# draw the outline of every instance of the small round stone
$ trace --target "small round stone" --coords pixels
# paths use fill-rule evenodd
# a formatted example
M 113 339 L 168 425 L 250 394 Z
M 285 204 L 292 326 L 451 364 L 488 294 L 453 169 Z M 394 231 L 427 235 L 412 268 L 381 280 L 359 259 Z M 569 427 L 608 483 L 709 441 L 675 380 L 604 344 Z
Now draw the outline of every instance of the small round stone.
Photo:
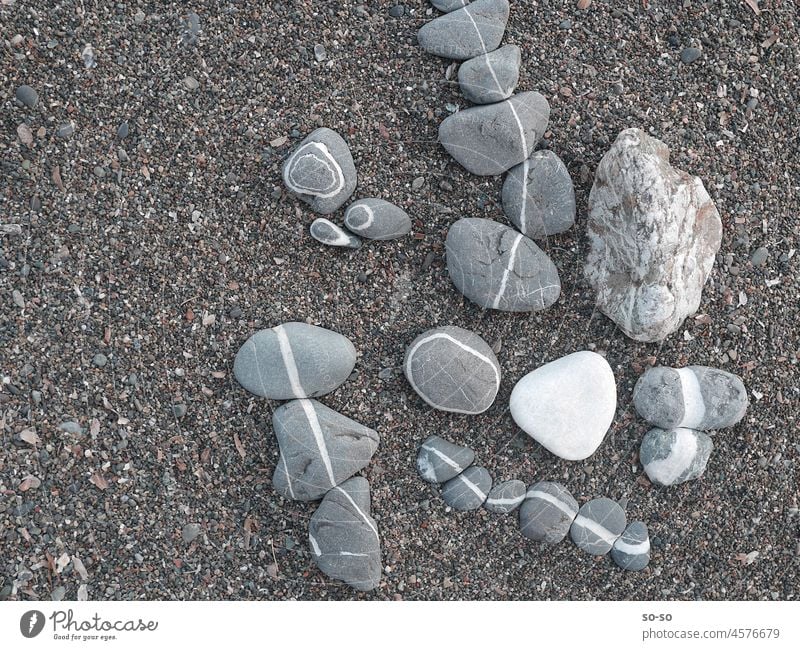
M 106 366 L 108 361 L 107 357 L 102 353 L 97 353 L 93 358 L 92 362 L 95 367 L 102 368 Z
M 56 136 L 63 139 L 69 138 L 74 132 L 74 126 L 69 123 L 58 126 L 55 132 Z
M 336 224 L 325 218 L 316 218 L 310 227 L 310 233 L 314 239 L 322 243 L 330 246 L 357 249 L 361 247 L 361 240 L 357 237 L 347 232 Z
M 634 571 L 642 570 L 648 565 L 650 558 L 650 541 L 647 527 L 645 523 L 640 521 L 635 521 L 628 525 L 624 532 L 616 541 L 611 550 L 611 557 L 617 565 L 625 570 Z
M 520 507 L 520 527 L 522 535 L 529 539 L 553 545 L 558 543 L 566 537 L 578 512 L 578 503 L 564 486 L 556 482 L 541 481 L 530 487 L 526 492 L 525 499 Z
M 442 489 L 442 497 L 449 506 L 460 511 L 467 511 L 479 509 L 484 503 L 492 486 L 492 480 L 488 470 L 482 467 L 471 466 L 462 473 L 445 483 Z
M 713 443 L 710 437 L 702 432 L 684 428 L 665 429 L 654 428 L 645 435 L 640 448 L 639 457 L 647 475 L 651 482 L 664 486 L 674 485 L 699 478 L 704 472 L 713 448 Z
M 37 105 L 39 97 L 37 91 L 28 85 L 22 85 L 17 88 L 15 96 L 18 101 L 28 107 L 33 108 Z
M 514 511 L 524 501 L 526 492 L 526 486 L 521 480 L 513 479 L 495 485 L 489 493 L 486 501 L 483 506 L 491 512 L 501 514 L 506 514 Z
M 409 215 L 399 207 L 387 201 L 376 198 L 365 198 L 352 203 L 345 212 L 344 221 L 345 226 L 352 232 L 362 237 L 375 240 L 390 240 L 404 236 L 412 230 L 412 224 Z
M 694 62 L 701 57 L 702 53 L 700 49 L 693 47 L 688 47 L 683 49 L 680 55 L 681 61 L 685 64 L 690 64 Z
M 390 16 L 395 17 L 393 18 L 398 18 L 403 16 L 405 12 L 405 8 L 402 4 L 398 4 L 391 7 L 388 12 Z
M 129 134 L 129 125 L 127 121 L 123 121 L 119 126 L 117 130 L 117 134 L 118 138 L 122 139 L 126 138 Z
M 473 463 L 475 455 L 473 450 L 467 447 L 454 444 L 435 435 L 429 437 L 420 447 L 417 458 L 417 469 L 420 475 L 425 481 L 433 483 L 443 483 L 453 478 L 465 470 Z
M 592 499 L 581 507 L 570 529 L 571 538 L 579 548 L 592 555 L 604 555 L 610 551 L 617 539 L 624 532 L 627 522 L 625 513 L 618 503 L 605 497 Z

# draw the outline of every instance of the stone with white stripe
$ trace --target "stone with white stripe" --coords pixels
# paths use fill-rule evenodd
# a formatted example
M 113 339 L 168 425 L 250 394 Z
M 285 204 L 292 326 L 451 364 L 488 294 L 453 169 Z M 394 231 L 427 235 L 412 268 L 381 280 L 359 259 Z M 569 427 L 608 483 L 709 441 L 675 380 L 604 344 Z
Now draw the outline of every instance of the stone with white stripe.
M 310 227 L 310 233 L 314 239 L 329 246 L 357 249 L 361 247 L 361 240 L 357 237 L 347 232 L 336 224 L 325 218 L 317 218 L 312 223 Z
M 409 215 L 399 207 L 387 201 L 377 198 L 365 198 L 352 203 L 345 212 L 344 221 L 346 227 L 352 232 L 362 237 L 374 240 L 389 240 L 403 237 L 411 231 L 412 225 Z
M 448 13 L 462 8 L 469 4 L 470 0 L 430 0 L 433 6 L 443 12 Z
M 705 471 L 713 446 L 713 441 L 708 435 L 700 431 L 680 427 L 669 429 L 654 428 L 645 434 L 640 447 L 639 458 L 650 481 L 661 486 L 670 486 L 699 478 Z
M 716 429 L 733 426 L 743 418 L 748 407 L 747 391 L 741 379 L 733 373 L 705 366 L 691 366 L 678 369 L 664 366 L 651 368 L 637 381 L 633 394 L 634 405 L 639 415 L 652 424 L 663 429 L 678 427 L 703 430 Z
M 526 489 L 525 483 L 517 479 L 513 479 L 498 484 L 493 487 L 489 493 L 486 501 L 483 506 L 491 512 L 501 514 L 511 513 L 519 507 L 525 499 Z
M 558 543 L 564 539 L 568 533 L 578 511 L 578 503 L 564 486 L 556 482 L 542 481 L 530 487 L 526 492 L 525 499 L 520 508 L 520 526 L 522 535 L 533 540 L 553 545 Z
M 546 130 L 549 120 L 550 108 L 546 98 L 537 92 L 530 91 L 517 94 L 502 102 L 475 106 L 461 110 L 446 118 L 439 126 L 439 140 L 447 152 L 460 164 L 471 173 L 481 176 L 498 175 L 527 160 Z
M 492 479 L 488 471 L 484 467 L 471 466 L 462 473 L 445 483 L 442 489 L 442 498 L 448 506 L 460 511 L 469 511 L 478 509 L 485 503 L 492 486 Z
M 488 104 L 502 101 L 509 98 L 518 84 L 521 61 L 521 51 L 517 45 L 509 44 L 489 53 L 471 59 L 460 65 L 458 72 L 458 80 L 461 91 L 468 100 L 476 104 Z
M 280 454 L 272 479 L 274 490 L 287 497 L 295 500 L 306 501 L 319 499 L 329 490 L 352 476 L 367 465 L 379 445 L 379 436 L 377 432 L 347 417 L 312 399 L 301 399 L 288 402 L 277 408 L 273 415 L 273 428 L 278 441 Z
M 349 147 L 339 134 L 325 127 L 317 129 L 307 136 L 289 156 L 283 166 L 283 179 L 286 187 L 318 213 L 329 214 L 333 212 L 349 199 L 356 187 L 357 179 L 356 170 Z
M 611 557 L 617 565 L 625 570 L 634 571 L 643 570 L 650 562 L 650 541 L 647 527 L 645 523 L 640 521 L 635 521 L 628 525 L 624 532 L 616 541 L 611 550 Z
M 627 521 L 625 513 L 621 506 L 614 501 L 605 497 L 592 499 L 581 507 L 570 529 L 570 536 L 577 546 L 589 554 L 597 556 L 607 554 L 611 549 L 626 527 Z
M 420 448 L 417 457 L 417 469 L 421 477 L 426 481 L 432 483 L 443 483 L 455 477 L 466 469 L 473 463 L 475 455 L 473 449 L 452 443 L 434 435 L 426 439 Z
M 535 152 L 522 163 L 510 170 L 503 184 L 502 193 L 503 210 L 509 220 L 526 236 L 538 239 L 564 232 L 575 223 L 576 205 L 574 188 L 569 172 L 559 157 L 550 150 Z
M 487 219 L 477 218 L 464 218 L 455 222 L 449 229 L 446 239 L 446 252 L 448 273 L 455 286 L 465 297 L 485 308 L 515 312 L 543 310 L 553 304 L 560 296 L 561 286 L 557 269 L 548 256 L 531 240 L 509 227 Z
M 324 328 L 300 322 L 290 322 L 271 328 L 258 331 L 247 340 L 236 354 L 233 369 L 237 381 L 250 392 L 261 397 L 281 400 L 325 395 L 340 386 L 350 375 L 356 363 L 356 351 L 352 343 L 343 335 Z
M 556 456 L 568 460 L 582 460 L 592 455 L 602 442 L 612 422 L 616 409 L 616 384 L 612 369 L 603 356 L 590 351 L 579 351 L 544 365 L 526 375 L 515 385 L 510 397 L 510 412 L 517 425 Z
M 501 370 L 496 357 L 490 346 L 477 334 L 456 326 L 446 326 L 429 330 L 417 337 L 408 347 L 404 361 L 404 373 L 411 386 L 426 403 L 439 410 L 469 414 L 477 414 L 487 410 L 493 403 L 499 389 L 501 378 Z
M 510 13 L 509 0 L 476 0 L 467 6 L 455 10 L 428 22 L 421 27 L 417 36 L 419 45 L 427 52 L 441 57 L 458 60 L 464 60 L 493 51 L 500 45 Z
M 370 514 L 370 489 L 368 481 L 361 477 L 353 477 L 327 493 L 309 521 L 309 543 L 312 555 L 319 569 L 331 578 L 343 581 L 358 591 L 370 591 L 379 586 L 382 573 L 381 543 L 377 524 Z

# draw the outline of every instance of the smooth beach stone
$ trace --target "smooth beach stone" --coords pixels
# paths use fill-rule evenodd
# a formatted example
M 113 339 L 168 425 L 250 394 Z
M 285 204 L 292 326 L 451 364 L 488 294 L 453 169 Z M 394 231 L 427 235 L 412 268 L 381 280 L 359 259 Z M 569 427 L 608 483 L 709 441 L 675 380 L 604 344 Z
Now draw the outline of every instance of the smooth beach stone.
M 450 59 L 463 60 L 487 53 L 495 49 L 500 45 L 510 13 L 508 0 L 476 0 L 466 6 L 436 18 L 423 25 L 418 32 L 417 39 L 420 46 L 430 54 Z
M 535 152 L 522 163 L 509 171 L 502 188 L 502 202 L 504 212 L 509 220 L 526 236 L 538 239 L 564 232 L 574 224 L 576 213 L 576 202 L 573 184 L 567 168 L 558 156 L 550 150 Z
M 377 432 L 335 411 L 315 400 L 300 399 L 288 402 L 277 408 L 273 415 L 273 426 L 280 450 L 280 456 L 272 478 L 274 490 L 287 497 L 303 501 L 318 499 L 333 487 L 341 483 L 366 466 L 379 446 L 379 436 Z
M 482 467 L 472 466 L 457 476 L 445 483 L 442 488 L 442 498 L 448 506 L 460 511 L 476 510 L 484 504 L 492 487 L 492 480 L 488 470 Z
M 588 351 L 581 351 L 566 356 L 542 366 L 524 376 L 513 388 L 510 398 L 510 411 L 513 419 L 525 432 L 555 455 L 566 460 L 582 460 L 592 455 L 602 442 L 613 420 L 616 408 L 616 383 L 610 365 L 601 355 Z
M 553 545 L 558 543 L 566 537 L 579 510 L 578 503 L 564 486 L 558 483 L 546 481 L 541 481 L 530 487 L 526 492 L 525 499 L 520 507 L 520 526 L 522 535 L 530 539 Z
M 526 492 L 526 484 L 519 480 L 513 479 L 501 483 L 494 486 L 489 493 L 487 499 L 484 504 L 484 507 L 491 512 L 501 514 L 506 514 L 514 511 L 524 501 Z
M 448 13 L 462 8 L 469 4 L 470 0 L 430 0 L 433 6 L 441 11 Z
M 444 411 L 469 414 L 478 414 L 488 409 L 494 401 L 500 386 L 501 372 L 496 356 L 489 345 L 478 335 L 462 328 L 453 326 L 447 326 L 429 330 L 417 337 L 408 347 L 404 361 L 404 372 L 408 381 L 417 394 L 432 407 Z
M 16 89 L 15 96 L 18 101 L 29 108 L 34 108 L 37 104 L 39 99 L 38 92 L 29 85 L 21 85 Z
M 704 472 L 713 448 L 713 441 L 706 433 L 685 428 L 675 428 L 667 430 L 655 428 L 646 433 L 640 446 L 639 459 L 650 481 L 661 486 L 670 486 L 699 478 Z
M 518 46 L 510 44 L 488 53 L 471 59 L 461 64 L 458 71 L 458 78 L 461 91 L 468 100 L 476 104 L 488 104 L 502 101 L 509 98 L 518 84 L 521 62 L 521 52 Z
M 417 457 L 417 469 L 421 477 L 426 481 L 432 483 L 443 483 L 453 478 L 462 472 L 473 463 L 475 455 L 472 449 L 452 443 L 434 435 L 427 438 L 420 448 Z
M 740 377 L 722 370 L 703 366 L 691 366 L 678 369 L 662 366 L 648 369 L 637 382 L 633 394 L 633 403 L 639 415 L 653 425 L 665 429 L 678 427 L 703 430 L 717 429 L 733 426 L 743 418 L 749 403 L 746 389 Z
M 405 211 L 390 202 L 376 198 L 365 198 L 352 203 L 345 212 L 344 221 L 346 227 L 352 232 L 362 237 L 374 240 L 389 240 L 399 238 L 408 234 L 412 228 L 411 219 Z
M 370 591 L 379 585 L 382 573 L 380 541 L 377 523 L 370 515 L 370 490 L 368 481 L 361 477 L 354 477 L 328 492 L 309 520 L 309 542 L 314 560 L 321 571 L 330 577 L 344 582 L 360 591 Z
M 577 546 L 589 554 L 597 556 L 604 555 L 609 552 L 626 527 L 627 521 L 625 513 L 618 503 L 605 497 L 592 499 L 581 507 L 570 529 L 571 538 Z
M 546 130 L 549 120 L 550 108 L 546 98 L 537 92 L 521 92 L 504 101 L 495 104 L 479 105 L 459 111 L 443 120 L 439 128 L 439 141 L 448 153 L 469 172 L 481 176 L 498 175 L 525 161 L 529 157 Z
M 598 165 L 588 204 L 587 233 L 590 247 L 584 270 L 587 279 L 597 294 L 597 307 L 629 337 L 644 342 L 660 341 L 679 328 L 685 319 L 696 312 L 700 304 L 703 287 L 710 273 L 721 242 L 722 225 L 718 211 L 699 178 L 672 167 L 669 161 L 669 148 L 640 129 L 623 130 Z
M 258 331 L 247 340 L 236 354 L 233 369 L 237 381 L 248 391 L 259 396 L 277 400 L 321 396 L 333 391 L 347 379 L 355 366 L 357 352 L 349 339 L 336 332 L 302 322 L 289 322 L 272 328 Z
M 611 550 L 612 559 L 620 568 L 631 571 L 638 571 L 643 569 L 648 565 L 650 558 L 650 541 L 647 527 L 645 523 L 640 521 L 635 521 L 628 525 L 621 536 L 615 542 Z
M 487 219 L 477 218 L 463 218 L 455 222 L 449 229 L 446 239 L 446 256 L 448 273 L 454 285 L 467 298 L 484 308 L 515 312 L 543 310 L 553 304 L 560 296 L 561 286 L 557 269 L 548 256 L 531 240 L 509 227 Z
M 317 218 L 312 223 L 310 227 L 310 233 L 314 239 L 322 243 L 330 246 L 351 248 L 356 249 L 360 248 L 361 242 L 359 238 L 347 232 L 336 224 L 325 218 Z
M 350 198 L 356 188 L 357 176 L 355 167 L 349 147 L 339 134 L 325 127 L 317 129 L 307 136 L 289 156 L 283 166 L 283 178 L 285 186 L 318 213 L 331 214 Z

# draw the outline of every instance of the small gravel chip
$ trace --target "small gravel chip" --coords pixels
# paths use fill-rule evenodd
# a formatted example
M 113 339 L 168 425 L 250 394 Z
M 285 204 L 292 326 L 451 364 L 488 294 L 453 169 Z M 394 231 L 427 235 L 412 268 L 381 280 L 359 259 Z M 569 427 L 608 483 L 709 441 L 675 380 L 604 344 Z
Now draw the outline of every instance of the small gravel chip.
M 427 438 L 420 448 L 417 457 L 417 469 L 423 480 L 432 483 L 442 483 L 454 478 L 466 469 L 474 462 L 475 452 L 470 448 L 452 443 L 434 435 Z
M 66 594 L 66 590 L 64 586 L 59 586 L 52 590 L 51 595 L 51 601 L 62 601 Z
M 102 353 L 98 353 L 92 358 L 92 363 L 95 367 L 102 368 L 106 366 L 108 361 L 107 357 Z
M 526 493 L 526 486 L 522 481 L 514 479 L 495 485 L 489 493 L 486 501 L 483 506 L 492 513 L 505 514 L 512 512 L 524 501 Z
M 604 555 L 609 552 L 626 527 L 627 522 L 624 510 L 614 501 L 605 497 L 601 497 L 588 502 L 581 507 L 570 529 L 571 538 L 579 548 L 592 555 Z
M 313 49 L 315 58 L 317 62 L 323 62 L 327 57 L 326 48 L 321 44 L 316 44 Z
M 648 565 L 650 558 L 650 543 L 648 531 L 646 524 L 640 521 L 635 521 L 628 525 L 622 535 L 617 539 L 612 548 L 611 553 L 612 558 L 617 565 L 625 570 L 634 571 L 642 570 Z
M 442 497 L 447 505 L 459 511 L 469 511 L 478 509 L 485 503 L 492 486 L 492 479 L 488 471 L 484 467 L 472 466 L 457 476 L 445 483 L 442 489 Z
M 183 83 L 188 90 L 196 90 L 200 85 L 198 81 L 192 76 L 186 76 Z
M 37 91 L 28 85 L 20 85 L 16 91 L 16 99 L 29 108 L 33 108 L 37 105 L 39 97 Z
M 191 523 L 184 526 L 182 532 L 182 538 L 184 543 L 189 544 L 193 541 L 200 535 L 201 529 L 199 525 L 195 523 Z
M 117 137 L 121 139 L 126 138 L 129 134 L 129 125 L 127 121 L 123 121 L 119 126 L 117 130 Z
M 765 247 L 760 247 L 755 250 L 751 257 L 751 262 L 754 267 L 758 267 L 763 266 L 766 262 L 769 256 L 769 250 Z
M 69 138 L 74 132 L 74 126 L 71 124 L 65 124 L 58 126 L 55 132 L 56 136 L 63 139 Z
M 12 298 L 15 305 L 21 309 L 25 309 L 25 302 L 24 298 L 22 294 L 19 290 L 14 289 L 12 292 Z
M 527 538 L 553 545 L 558 543 L 565 538 L 578 512 L 578 506 L 577 502 L 563 485 L 554 482 L 542 481 L 530 487 L 520 508 L 520 526 L 522 535 Z
M 172 405 L 172 411 L 174 416 L 179 419 L 184 417 L 188 410 L 187 406 L 182 403 Z
M 83 430 L 79 423 L 74 421 L 65 421 L 60 424 L 58 428 L 62 431 L 69 434 L 74 435 L 81 435 L 83 432 Z
M 398 18 L 403 16 L 405 12 L 405 8 L 402 4 L 398 4 L 391 7 L 388 12 L 391 17 Z
M 412 182 L 412 189 L 416 191 L 420 189 L 424 186 L 425 182 L 425 178 L 421 176 L 414 178 Z
M 667 486 L 674 485 L 698 478 L 704 473 L 713 447 L 713 440 L 703 432 L 685 428 L 663 429 L 655 428 L 645 434 L 640 447 L 639 458 L 650 481 L 658 485 Z
M 104 178 L 106 174 L 106 170 L 101 166 L 96 166 L 93 171 L 95 175 L 99 178 Z
M 310 233 L 314 239 L 329 246 L 357 249 L 361 247 L 361 240 L 357 237 L 347 232 L 336 224 L 325 218 L 320 217 L 314 220 L 310 227 Z
M 694 62 L 701 57 L 702 53 L 700 49 L 693 47 L 688 47 L 683 49 L 680 55 L 681 61 L 685 64 L 690 64 Z

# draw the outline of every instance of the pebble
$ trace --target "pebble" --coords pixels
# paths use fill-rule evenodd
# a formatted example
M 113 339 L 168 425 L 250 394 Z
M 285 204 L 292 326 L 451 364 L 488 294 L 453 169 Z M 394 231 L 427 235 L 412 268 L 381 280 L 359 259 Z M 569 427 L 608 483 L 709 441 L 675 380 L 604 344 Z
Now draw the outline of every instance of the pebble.
M 280 450 L 280 455 L 272 479 L 273 488 L 285 497 L 302 501 L 319 499 L 330 489 L 346 480 L 365 467 L 377 449 L 380 437 L 377 432 L 339 413 L 315 400 L 299 399 L 283 404 L 274 411 L 272 421 Z
M 123 121 L 118 127 L 117 132 L 117 137 L 121 139 L 126 138 L 129 134 L 129 125 L 127 121 Z
M 18 101 L 29 108 L 33 108 L 37 105 L 39 97 L 37 91 L 28 85 L 21 85 L 16 90 L 15 96 Z
M 769 250 L 765 247 L 758 247 L 753 253 L 751 257 L 751 262 L 754 267 L 758 267 L 763 266 L 766 262 L 769 256 Z
M 699 478 L 704 472 L 713 447 L 712 439 L 705 433 L 685 428 L 674 428 L 666 430 L 655 427 L 645 435 L 642 441 L 639 454 L 639 459 L 650 481 L 656 485 L 670 486 Z
M 188 90 L 195 90 L 199 88 L 199 82 L 192 76 L 186 76 L 183 83 Z
M 182 539 L 185 544 L 189 544 L 196 539 L 199 535 L 201 531 L 200 525 L 196 523 L 189 523 L 184 526 L 182 530 Z
M 356 352 L 352 343 L 345 337 L 333 331 L 301 322 L 288 322 L 270 329 L 264 329 L 257 332 L 246 341 L 237 353 L 234 363 L 234 374 L 238 382 L 248 391 L 258 396 L 273 399 L 288 399 L 321 396 L 333 391 L 347 379 L 355 366 Z
M 182 35 L 182 40 L 185 45 L 190 45 L 195 43 L 200 33 L 200 16 L 194 12 L 188 12 L 183 20 L 184 31 Z
M 430 0 L 433 6 L 441 11 L 448 13 L 464 7 L 469 4 L 469 0 Z
M 458 60 L 466 60 L 495 50 L 501 43 L 510 11 L 508 0 L 477 0 L 467 6 L 437 18 L 423 25 L 418 32 L 417 39 L 420 46 L 429 53 L 441 57 Z
M 52 590 L 51 595 L 51 601 L 62 601 L 66 594 L 66 590 L 64 586 L 59 586 Z
M 174 416 L 179 419 L 183 418 L 187 413 L 188 409 L 186 405 L 182 403 L 172 405 L 172 411 Z
M 12 299 L 14 303 L 18 308 L 23 309 L 25 308 L 25 302 L 24 298 L 22 294 L 19 290 L 15 289 L 12 292 Z
M 59 430 L 72 435 L 83 435 L 83 429 L 79 423 L 74 421 L 66 421 L 59 424 Z
M 679 427 L 703 430 L 718 429 L 733 426 L 743 418 L 749 405 L 746 387 L 739 377 L 729 372 L 704 366 L 691 366 L 678 369 L 664 366 L 649 368 L 636 383 L 633 394 L 633 403 L 639 415 L 650 423 L 662 429 L 669 429 Z
M 95 367 L 102 368 L 106 366 L 108 360 L 106 356 L 102 353 L 98 353 L 92 358 L 92 363 Z
M 546 364 L 527 374 L 513 388 L 510 399 L 510 411 L 513 419 L 525 432 L 555 455 L 566 460 L 583 460 L 592 455 L 602 442 L 612 422 L 616 409 L 616 382 L 610 366 L 604 357 L 592 351 L 580 351 Z
M 492 480 L 488 470 L 482 467 L 472 466 L 444 484 L 442 490 L 442 497 L 447 505 L 456 510 L 463 511 L 475 510 L 481 507 L 486 500 L 492 486 Z
M 370 591 L 379 586 L 382 572 L 380 540 L 377 523 L 370 515 L 370 490 L 368 481 L 361 477 L 354 477 L 328 492 L 309 521 L 309 543 L 314 560 L 321 571 L 333 579 L 341 580 L 359 591 Z
M 329 246 L 356 249 L 361 248 L 361 240 L 357 237 L 349 233 L 333 222 L 325 218 L 320 217 L 315 219 L 310 226 L 310 233 L 314 239 Z
M 403 16 L 405 12 L 405 8 L 403 4 L 399 4 L 391 7 L 388 12 L 391 17 L 398 18 Z
M 520 526 L 522 535 L 529 539 L 553 545 L 558 543 L 565 538 L 578 512 L 578 503 L 564 486 L 558 483 L 546 481 L 541 481 L 530 487 L 526 492 L 525 499 L 520 507 Z
M 424 186 L 425 182 L 425 178 L 421 176 L 420 177 L 416 177 L 412 182 L 412 189 L 416 191 L 420 189 Z
M 646 524 L 640 521 L 635 521 L 628 525 L 621 536 L 615 542 L 611 550 L 612 559 L 620 568 L 631 571 L 638 571 L 644 569 L 650 562 L 650 543 L 648 531 Z
M 313 49 L 315 59 L 318 63 L 324 61 L 327 57 L 326 48 L 321 44 L 316 44 Z
M 561 286 L 556 267 L 545 253 L 532 241 L 509 227 L 487 219 L 477 218 L 464 218 L 455 222 L 449 229 L 446 239 L 446 257 L 448 273 L 455 286 L 465 297 L 485 308 L 516 312 L 542 310 L 553 304 L 559 298 Z
M 486 411 L 494 401 L 500 386 L 501 372 L 496 356 L 489 345 L 478 335 L 462 328 L 453 326 L 446 326 L 429 330 L 417 337 L 408 347 L 404 359 L 404 373 L 411 386 L 424 401 L 435 409 L 456 413 L 477 414 Z
M 579 548 L 591 555 L 597 556 L 607 554 L 624 531 L 627 523 L 625 512 L 616 502 L 605 497 L 592 499 L 581 507 L 570 529 L 571 538 Z
M 489 53 L 468 60 L 459 66 L 458 75 L 459 87 L 466 98 L 471 102 L 477 104 L 488 104 L 502 101 L 509 98 L 518 84 L 521 61 L 521 52 L 519 47 L 512 44 L 500 48 Z
M 56 136 L 63 139 L 69 138 L 74 132 L 74 126 L 71 124 L 63 124 L 58 127 L 55 132 Z
M 491 512 L 499 514 L 507 514 L 512 512 L 520 506 L 525 499 L 526 491 L 525 483 L 517 479 L 513 479 L 498 484 L 493 487 L 489 493 L 486 501 L 483 506 Z
M 350 231 L 368 239 L 377 240 L 389 240 L 402 237 L 411 232 L 412 224 L 410 217 L 405 211 L 390 202 L 376 198 L 365 198 L 352 203 L 347 209 L 344 216 L 344 224 Z
M 443 483 L 455 477 L 466 469 L 473 463 L 475 455 L 474 451 L 467 447 L 455 444 L 445 440 L 438 436 L 433 435 L 426 439 L 420 448 L 417 457 L 417 469 L 423 480 L 432 483 Z
M 700 49 L 693 47 L 688 47 L 683 49 L 680 55 L 681 61 L 685 64 L 690 64 L 694 62 L 701 57 L 702 53 Z

